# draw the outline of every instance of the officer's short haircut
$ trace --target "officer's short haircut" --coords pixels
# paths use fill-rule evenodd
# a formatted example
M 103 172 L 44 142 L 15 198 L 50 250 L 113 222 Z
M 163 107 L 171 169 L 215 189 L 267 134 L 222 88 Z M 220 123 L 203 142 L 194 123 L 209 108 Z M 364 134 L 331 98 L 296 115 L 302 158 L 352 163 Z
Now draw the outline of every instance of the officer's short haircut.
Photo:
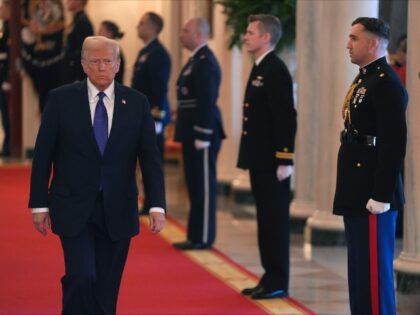
M 146 14 L 148 17 L 148 19 L 156 29 L 158 35 L 162 30 L 164 25 L 164 22 L 162 18 L 157 14 L 153 12 L 147 12 Z
M 205 19 L 201 17 L 197 17 L 196 20 L 196 27 L 198 32 L 205 37 L 209 37 L 210 32 L 210 28 L 209 24 Z
M 248 18 L 248 23 L 254 22 L 256 21 L 261 22 L 258 24 L 259 28 L 262 33 L 269 33 L 271 36 L 271 40 L 270 42 L 272 46 L 275 46 L 278 42 L 282 36 L 282 28 L 281 24 L 280 19 L 272 15 L 260 14 L 256 14 L 258 15 L 249 15 Z
M 376 18 L 368 17 L 360 17 L 353 21 L 352 26 L 358 24 L 364 26 L 365 30 L 370 33 L 376 36 L 379 40 L 379 45 L 381 50 L 386 50 L 386 49 L 388 45 L 390 33 L 390 28 L 388 24 L 384 21 L 380 19 Z
M 390 32 L 390 28 L 388 24 L 384 21 L 380 19 L 376 18 L 368 17 L 358 17 L 351 25 L 353 26 L 357 24 L 360 24 L 364 26 L 365 30 L 379 37 L 388 41 L 389 40 Z

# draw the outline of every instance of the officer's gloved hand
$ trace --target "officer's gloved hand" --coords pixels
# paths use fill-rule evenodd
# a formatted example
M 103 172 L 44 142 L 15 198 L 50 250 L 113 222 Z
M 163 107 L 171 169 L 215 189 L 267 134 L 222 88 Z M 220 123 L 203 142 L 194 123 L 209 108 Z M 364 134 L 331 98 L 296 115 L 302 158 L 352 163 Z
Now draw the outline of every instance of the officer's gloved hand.
M 293 171 L 293 166 L 289 165 L 279 165 L 276 171 L 276 175 L 278 180 L 281 181 L 287 178 L 292 175 Z
M 210 147 L 210 141 L 205 141 L 197 139 L 194 141 L 194 145 L 197 150 L 200 150 Z
M 389 210 L 390 208 L 390 203 L 385 203 L 376 201 L 372 199 L 369 199 L 367 205 L 366 204 L 366 209 L 373 214 L 380 214 L 385 212 Z
M 155 122 L 155 131 L 157 135 L 162 133 L 163 129 L 163 125 L 162 122 Z

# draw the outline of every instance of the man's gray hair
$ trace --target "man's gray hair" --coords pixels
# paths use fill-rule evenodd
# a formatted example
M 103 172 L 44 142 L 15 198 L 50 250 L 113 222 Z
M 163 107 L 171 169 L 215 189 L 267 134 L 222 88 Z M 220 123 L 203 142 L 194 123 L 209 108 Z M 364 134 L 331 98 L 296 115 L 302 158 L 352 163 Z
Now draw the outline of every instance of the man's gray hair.
M 254 15 L 249 15 L 248 18 L 248 23 L 259 21 L 259 28 L 262 33 L 269 33 L 271 36 L 270 44 L 273 46 L 277 45 L 278 42 L 282 36 L 282 28 L 280 19 L 275 16 L 271 15 L 263 14 L 258 14 Z
M 85 38 L 85 39 L 82 46 L 82 59 L 84 59 L 88 51 L 92 49 L 99 48 L 110 48 L 115 51 L 114 52 L 116 59 L 120 59 L 120 47 L 117 41 L 108 38 L 103 36 L 89 36 Z
M 208 38 L 210 33 L 210 28 L 209 24 L 205 19 L 201 17 L 197 17 L 196 19 L 195 17 L 197 31 L 203 36 Z

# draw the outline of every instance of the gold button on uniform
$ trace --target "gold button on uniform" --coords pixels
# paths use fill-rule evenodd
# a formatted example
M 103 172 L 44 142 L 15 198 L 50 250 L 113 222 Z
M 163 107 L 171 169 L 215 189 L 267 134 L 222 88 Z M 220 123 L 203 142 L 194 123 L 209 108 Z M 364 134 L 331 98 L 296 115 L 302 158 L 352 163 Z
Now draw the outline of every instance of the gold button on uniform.
M 247 103 L 244 104 L 245 107 L 249 107 L 249 104 Z
M 244 117 L 244 121 L 248 121 L 248 117 Z
M 243 131 L 243 135 L 247 135 L 247 131 Z
M 360 168 L 362 165 L 359 161 L 356 165 L 356 166 Z

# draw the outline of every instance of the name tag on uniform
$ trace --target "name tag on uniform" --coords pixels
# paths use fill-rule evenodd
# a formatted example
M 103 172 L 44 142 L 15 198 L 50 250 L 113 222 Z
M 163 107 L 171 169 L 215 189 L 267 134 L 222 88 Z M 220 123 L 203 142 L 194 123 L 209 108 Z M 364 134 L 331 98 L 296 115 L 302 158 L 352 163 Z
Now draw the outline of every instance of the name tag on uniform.
M 264 85 L 263 81 L 263 77 L 261 76 L 257 76 L 257 78 L 251 82 L 252 86 L 258 87 L 262 87 Z

